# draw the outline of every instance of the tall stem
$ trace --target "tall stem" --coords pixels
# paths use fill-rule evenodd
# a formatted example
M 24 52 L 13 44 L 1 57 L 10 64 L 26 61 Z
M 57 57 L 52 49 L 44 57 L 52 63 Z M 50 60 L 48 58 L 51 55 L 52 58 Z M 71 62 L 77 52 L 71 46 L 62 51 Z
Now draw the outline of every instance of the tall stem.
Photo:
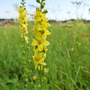
M 41 0 L 40 6 L 40 10 L 42 13 L 42 6 L 43 0 Z
M 40 80 L 41 90 L 42 90 L 42 74 L 41 63 L 40 65 Z
M 40 80 L 41 90 L 42 90 L 42 74 L 41 63 L 40 65 Z M 42 6 L 43 0 L 41 0 L 40 6 L 40 10 L 42 13 Z

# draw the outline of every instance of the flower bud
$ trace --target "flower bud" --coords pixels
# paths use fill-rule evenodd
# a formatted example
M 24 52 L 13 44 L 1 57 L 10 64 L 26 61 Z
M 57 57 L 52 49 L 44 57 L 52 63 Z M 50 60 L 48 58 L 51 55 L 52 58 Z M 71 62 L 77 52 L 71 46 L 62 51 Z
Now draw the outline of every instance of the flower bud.
M 44 8 L 44 4 L 43 5 L 42 3 L 41 8 Z
M 37 6 L 36 10 L 40 10 L 39 6 L 38 8 Z
M 39 2 L 40 4 L 40 0 L 36 0 L 38 4 Z
M 46 5 L 45 1 L 44 3 L 43 1 L 44 7 Z
M 33 80 L 37 80 L 37 76 L 33 76 Z
M 46 14 L 47 12 L 48 14 L 48 10 L 46 8 L 42 13 Z

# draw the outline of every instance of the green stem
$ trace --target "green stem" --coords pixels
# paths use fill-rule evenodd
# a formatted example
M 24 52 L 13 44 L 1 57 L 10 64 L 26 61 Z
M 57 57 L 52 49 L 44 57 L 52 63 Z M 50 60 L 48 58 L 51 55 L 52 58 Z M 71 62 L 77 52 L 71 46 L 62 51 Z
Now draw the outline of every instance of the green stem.
M 42 74 L 41 63 L 40 65 L 40 80 L 41 90 L 42 90 Z
M 41 63 L 40 65 L 40 80 L 41 90 L 42 90 L 42 74 Z M 42 6 L 43 0 L 41 0 L 40 6 L 40 10 L 42 13 Z
M 40 10 L 42 13 L 42 6 L 43 0 L 41 0 L 40 6 Z

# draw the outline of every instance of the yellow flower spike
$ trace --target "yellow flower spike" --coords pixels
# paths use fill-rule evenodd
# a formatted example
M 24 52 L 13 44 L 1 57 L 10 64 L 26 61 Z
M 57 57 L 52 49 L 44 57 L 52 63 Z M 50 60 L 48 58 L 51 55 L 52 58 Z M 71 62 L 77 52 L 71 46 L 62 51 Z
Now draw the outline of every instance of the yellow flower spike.
M 19 7 L 19 12 L 18 10 L 19 16 L 20 17 L 16 20 L 19 20 L 19 24 L 20 32 L 21 37 L 23 37 L 23 34 L 24 36 L 27 32 L 28 34 L 27 27 L 28 23 L 27 25 L 28 18 L 27 20 L 27 13 L 29 13 L 25 11 L 24 7 Z
M 33 58 L 35 64 L 35 68 L 36 68 L 40 65 L 44 66 L 47 65 L 44 61 L 46 57 L 46 53 L 48 50 L 46 46 L 48 46 L 50 44 L 46 39 L 47 35 L 48 35 L 52 34 L 47 30 L 47 26 L 48 27 L 51 25 L 47 22 L 48 20 L 48 18 L 46 18 L 46 14 L 42 14 L 44 13 L 40 12 L 41 10 L 40 9 L 36 9 L 35 18 L 34 16 L 35 21 L 34 24 L 35 22 L 34 30 L 34 34 L 35 32 L 36 39 L 33 39 L 32 42 L 32 46 L 34 46 L 35 57 L 34 55 Z M 42 54 L 40 57 L 39 55 L 41 51 L 42 53 Z

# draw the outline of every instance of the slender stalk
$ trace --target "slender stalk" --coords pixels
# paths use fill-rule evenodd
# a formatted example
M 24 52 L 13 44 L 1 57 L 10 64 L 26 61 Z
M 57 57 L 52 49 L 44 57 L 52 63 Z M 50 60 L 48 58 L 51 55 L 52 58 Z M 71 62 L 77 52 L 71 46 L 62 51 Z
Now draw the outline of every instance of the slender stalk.
M 42 90 L 42 74 L 41 63 L 40 65 L 40 80 L 41 90 Z M 41 0 L 40 6 L 40 10 L 42 13 L 42 6 L 43 0 Z
M 42 13 L 42 6 L 43 0 L 41 0 L 40 6 L 40 10 Z
M 41 90 L 42 90 L 42 74 L 41 63 L 40 65 L 40 80 Z

